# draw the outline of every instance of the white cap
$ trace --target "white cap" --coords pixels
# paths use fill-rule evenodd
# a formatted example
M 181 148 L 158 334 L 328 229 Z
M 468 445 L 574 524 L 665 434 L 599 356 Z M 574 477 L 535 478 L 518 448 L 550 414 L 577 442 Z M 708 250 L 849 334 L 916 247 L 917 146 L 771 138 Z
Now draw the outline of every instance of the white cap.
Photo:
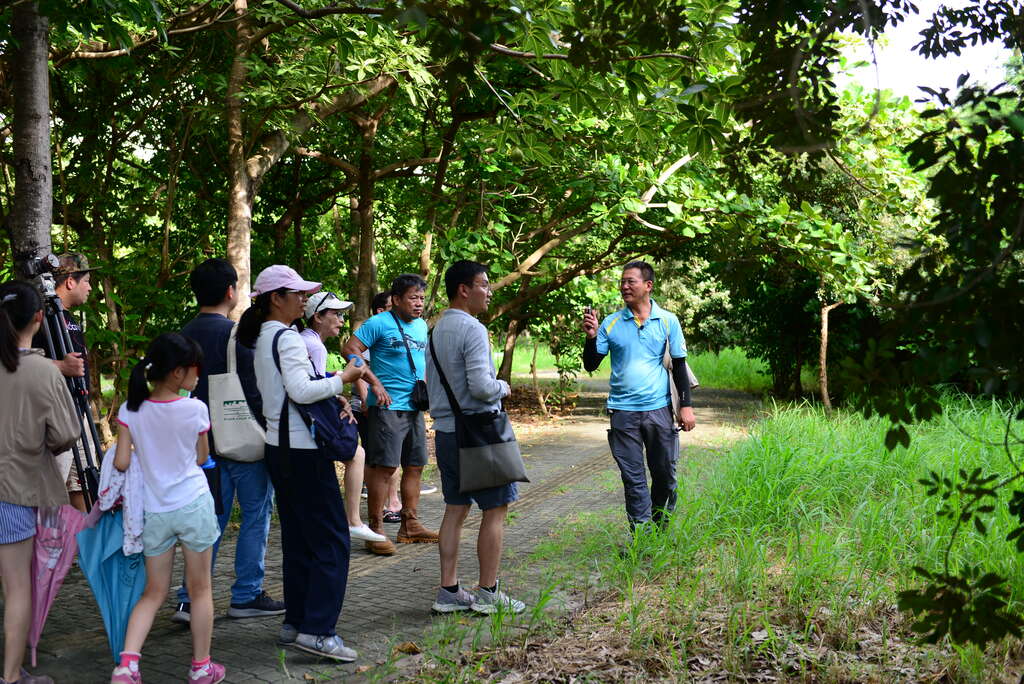
M 352 307 L 353 302 L 339 299 L 333 292 L 321 291 L 309 297 L 304 310 L 304 315 L 307 320 L 312 319 L 315 314 L 330 310 L 345 311 Z

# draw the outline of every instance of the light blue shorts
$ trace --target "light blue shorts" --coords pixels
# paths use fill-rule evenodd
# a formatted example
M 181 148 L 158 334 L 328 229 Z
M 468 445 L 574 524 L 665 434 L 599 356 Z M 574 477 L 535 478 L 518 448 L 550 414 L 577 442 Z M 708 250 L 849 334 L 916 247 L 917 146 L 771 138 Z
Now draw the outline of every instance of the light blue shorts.
M 205 491 L 190 503 L 176 510 L 156 513 L 145 512 L 142 540 L 145 556 L 158 556 L 168 551 L 179 541 L 190 550 L 194 552 L 201 552 L 215 544 L 221 533 L 215 513 L 213 498 L 209 491 Z

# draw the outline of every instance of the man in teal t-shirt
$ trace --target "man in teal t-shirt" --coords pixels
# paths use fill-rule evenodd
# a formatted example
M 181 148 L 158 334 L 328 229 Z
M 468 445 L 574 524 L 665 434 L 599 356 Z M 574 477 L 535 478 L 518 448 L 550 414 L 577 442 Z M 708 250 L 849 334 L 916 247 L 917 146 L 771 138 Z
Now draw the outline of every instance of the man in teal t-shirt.
M 437 543 L 437 533 L 424 527 L 418 519 L 417 512 L 423 468 L 427 462 L 423 412 L 413 405 L 412 396 L 416 383 L 424 378 L 428 328 L 422 317 L 426 283 L 419 275 L 403 274 L 395 279 L 391 287 L 392 311 L 378 313 L 365 321 L 345 344 L 343 353 L 347 358 L 370 350 L 370 369 L 384 390 L 381 397 L 369 392 L 367 399 L 366 481 L 368 498 L 368 524 L 373 531 L 384 535 L 383 517 L 388 481 L 400 465 L 402 469 L 400 488 L 402 502 L 401 523 L 397 537 L 399 543 Z M 392 555 L 396 549 L 390 541 L 365 543 L 371 552 L 382 555 Z
M 652 298 L 654 270 L 647 262 L 633 261 L 624 267 L 620 283 L 620 292 L 625 306 L 599 323 L 596 314 L 588 309 L 582 323 L 586 337 L 583 360 L 587 372 L 596 370 L 605 356 L 610 354 L 612 367 L 607 407 L 610 415 L 609 443 L 623 480 L 627 516 L 632 526 L 652 520 L 661 525 L 674 508 L 676 501 L 676 467 L 679 445 L 675 422 L 684 430 L 692 430 L 696 423 L 691 403 L 689 380 L 686 371 L 686 349 L 681 327 L 676 316 L 660 307 Z M 669 382 L 674 382 L 681 398 L 678 414 L 673 415 Z M 663 365 L 666 347 L 672 360 L 671 374 Z M 652 479 L 649 488 L 645 468 L 645 452 Z

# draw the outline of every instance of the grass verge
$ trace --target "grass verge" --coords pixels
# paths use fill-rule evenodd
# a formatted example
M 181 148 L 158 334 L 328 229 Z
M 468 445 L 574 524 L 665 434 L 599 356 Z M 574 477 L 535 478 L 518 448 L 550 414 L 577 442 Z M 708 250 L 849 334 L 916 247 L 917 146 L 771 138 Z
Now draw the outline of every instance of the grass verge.
M 1005 642 L 983 652 L 944 645 L 923 647 L 913 640 L 907 619 L 894 608 L 895 591 L 918 583 L 911 566 L 941 567 L 952 523 L 935 514 L 939 502 L 926 497 L 916 481 L 931 469 L 955 480 L 959 470 L 1006 471 L 1005 453 L 983 440 L 1002 440 L 1004 412 L 1000 405 L 949 398 L 943 418 L 913 428 L 911 447 L 884 450 L 885 421 L 840 413 L 830 416 L 810 407 L 780 408 L 731 451 L 689 454 L 680 468 L 679 505 L 666 531 L 644 530 L 630 541 L 619 509 L 581 515 L 537 549 L 528 563 L 544 565 L 550 579 L 540 596 L 571 596 L 569 613 L 554 617 L 537 610 L 521 621 L 441 620 L 439 637 L 427 650 L 417 676 L 424 681 L 700 680 L 717 675 L 740 679 L 767 677 L 801 681 L 1018 681 L 1024 671 L 1021 643 Z M 1010 544 L 1002 541 L 1013 523 L 1004 505 L 991 515 L 987 537 L 965 526 L 949 551 L 954 566 L 978 560 L 1008 576 L 1018 609 L 1024 599 L 1024 566 Z
M 692 353 L 686 359 L 697 376 L 702 386 L 743 391 L 755 394 L 763 394 L 771 388 L 771 378 L 763 361 L 749 356 L 740 348 L 725 348 L 720 353 L 706 352 Z M 530 357 L 532 350 L 518 349 L 513 361 L 513 375 L 522 378 L 530 375 Z M 550 381 L 551 374 L 557 372 L 554 359 L 545 346 L 538 353 L 538 372 L 545 375 L 541 382 Z M 579 378 L 608 378 L 610 374 L 610 361 L 606 359 L 598 370 L 591 375 L 579 368 Z M 815 387 L 816 381 L 808 375 L 804 381 L 805 387 Z M 501 353 L 495 353 L 496 366 L 501 362 Z

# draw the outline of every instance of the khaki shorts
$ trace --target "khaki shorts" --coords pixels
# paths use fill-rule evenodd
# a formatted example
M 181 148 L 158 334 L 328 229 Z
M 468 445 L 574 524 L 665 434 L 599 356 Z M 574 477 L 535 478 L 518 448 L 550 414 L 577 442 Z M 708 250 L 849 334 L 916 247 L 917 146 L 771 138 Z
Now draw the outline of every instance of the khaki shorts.
M 68 492 L 81 492 L 82 488 L 77 469 L 74 466 L 73 450 L 69 450 L 56 455 L 58 471 L 65 480 L 66 487 Z M 86 464 L 83 450 L 81 440 L 79 440 L 77 446 L 81 463 L 84 469 Z

